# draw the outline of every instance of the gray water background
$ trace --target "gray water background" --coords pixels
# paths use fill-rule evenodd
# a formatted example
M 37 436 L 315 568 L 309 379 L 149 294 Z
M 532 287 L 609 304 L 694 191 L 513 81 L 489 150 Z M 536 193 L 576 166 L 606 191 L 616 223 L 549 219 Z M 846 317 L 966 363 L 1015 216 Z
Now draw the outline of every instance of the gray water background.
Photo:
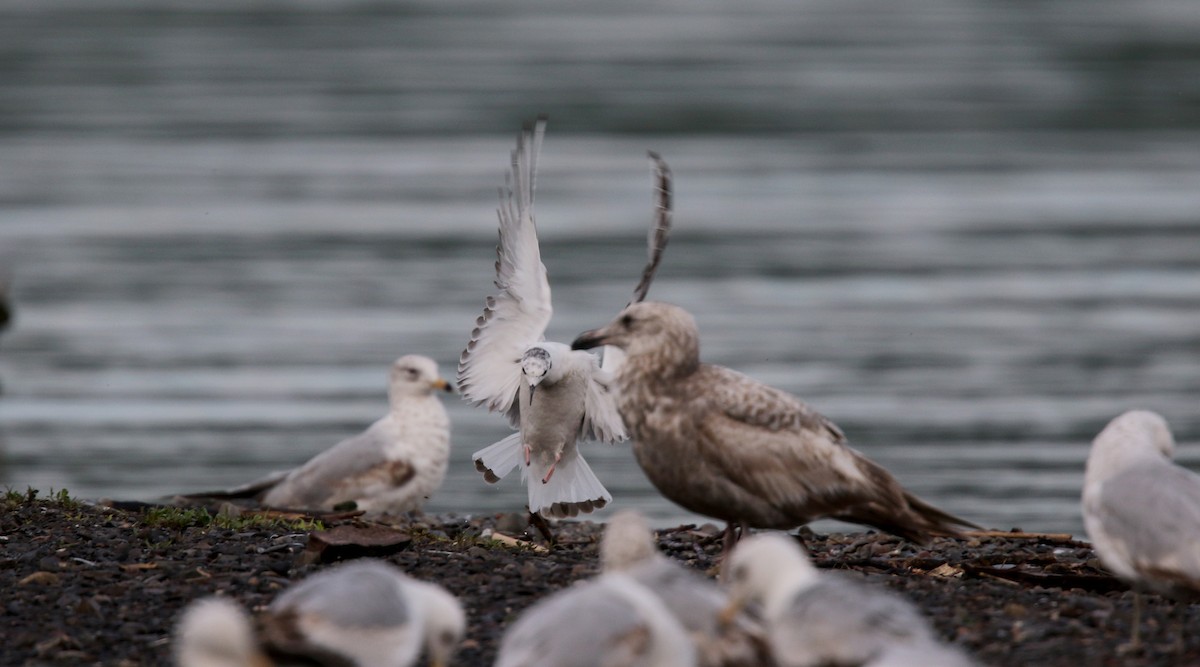
M 991 527 L 1081 532 L 1078 497 L 1089 441 L 1108 419 L 1131 407 L 1155 408 L 1171 420 L 1185 465 L 1200 466 L 1200 7 L 1190 2 L 924 0 L 920 2 L 465 2 L 6 0 L 0 3 L 0 262 L 13 276 L 17 320 L 0 339 L 0 486 L 68 489 L 77 496 L 134 499 L 232 485 L 303 461 L 384 414 L 387 364 L 408 351 L 433 355 L 449 375 L 493 278 L 496 194 L 517 127 L 540 111 L 551 115 L 539 178 L 538 220 L 556 311 L 549 336 L 564 341 L 607 320 L 624 304 L 641 268 L 651 199 L 646 149 L 661 151 L 676 172 L 676 230 L 652 297 L 686 306 L 701 325 L 704 356 L 800 395 L 841 425 L 853 443 L 929 501 Z M 427 509 L 471 513 L 520 509 L 525 494 L 515 479 L 487 487 L 470 465 L 470 452 L 508 434 L 501 418 L 450 399 L 454 453 L 448 481 Z M 621 507 L 642 508 L 660 523 L 694 520 L 650 488 L 625 447 L 590 444 L 584 452 Z

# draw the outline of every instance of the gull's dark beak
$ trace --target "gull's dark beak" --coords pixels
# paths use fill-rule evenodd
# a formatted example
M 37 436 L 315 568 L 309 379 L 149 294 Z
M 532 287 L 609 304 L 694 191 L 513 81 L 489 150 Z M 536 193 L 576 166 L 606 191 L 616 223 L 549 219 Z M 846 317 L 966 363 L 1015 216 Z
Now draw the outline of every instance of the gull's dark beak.
M 433 388 L 442 390 L 448 393 L 454 393 L 455 389 L 451 383 L 443 378 L 439 378 L 430 383 Z
M 583 332 L 571 343 L 571 350 L 580 350 L 591 349 L 606 344 L 606 337 L 603 332 L 603 328 Z
M 530 391 L 529 404 L 532 405 L 534 394 L 538 385 L 534 384 L 529 384 Z

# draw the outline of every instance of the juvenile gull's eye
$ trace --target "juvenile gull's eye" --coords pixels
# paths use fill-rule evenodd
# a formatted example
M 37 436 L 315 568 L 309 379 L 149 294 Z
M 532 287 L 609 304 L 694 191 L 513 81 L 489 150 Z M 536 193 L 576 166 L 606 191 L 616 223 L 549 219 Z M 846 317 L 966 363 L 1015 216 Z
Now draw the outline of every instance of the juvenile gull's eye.
M 627 328 L 631 326 L 633 322 L 633 317 L 627 314 L 622 317 L 620 321 L 622 326 Z

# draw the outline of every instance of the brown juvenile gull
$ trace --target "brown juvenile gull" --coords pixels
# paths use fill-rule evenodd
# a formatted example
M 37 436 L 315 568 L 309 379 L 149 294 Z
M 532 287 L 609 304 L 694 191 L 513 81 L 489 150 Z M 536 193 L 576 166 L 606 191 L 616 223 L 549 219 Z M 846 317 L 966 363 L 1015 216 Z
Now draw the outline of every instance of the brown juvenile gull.
M 1194 600 L 1200 597 L 1200 476 L 1173 463 L 1174 439 L 1165 418 L 1154 412 L 1135 409 L 1113 419 L 1095 438 L 1087 461 L 1082 498 L 1082 511 L 1086 531 L 1100 560 L 1114 575 L 1133 586 L 1135 591 L 1131 641 L 1127 648 L 1137 648 L 1140 644 L 1140 591 L 1148 591 L 1183 600 Z
M 546 122 L 541 117 L 536 124 L 520 133 L 508 177 L 509 187 L 501 192 L 495 286 L 500 292 L 488 298 L 459 362 L 458 381 L 463 398 L 472 403 L 505 414 L 517 432 L 473 454 L 476 467 L 491 484 L 518 468 L 527 487 L 529 511 L 558 519 L 603 507 L 613 499 L 578 450 L 578 440 L 592 439 L 610 443 L 627 439 L 610 386 L 613 356 L 602 365 L 598 357 L 543 338 L 552 315 L 550 287 L 541 258 L 533 212 L 536 166 Z M 656 159 L 660 195 L 657 222 L 651 233 L 650 262 L 635 293 L 635 301 L 644 297 L 665 247 L 670 218 L 669 174 L 663 161 Z
M 759 623 L 744 615 L 723 620 L 722 613 L 729 605 L 729 597 L 711 580 L 667 558 L 656 548 L 654 535 L 642 515 L 634 510 L 625 510 L 616 514 L 607 522 L 600 546 L 600 555 L 603 572 L 624 572 L 656 595 L 688 632 L 696 648 L 698 665 L 702 667 L 768 667 L 772 661 L 764 630 Z
M 680 307 L 657 302 L 631 304 L 607 326 L 580 334 L 571 347 L 579 350 L 607 344 L 622 348 L 628 357 L 616 373 L 620 414 L 633 439 L 634 457 L 662 495 L 691 511 L 727 521 L 727 545 L 735 524 L 759 528 L 789 529 L 823 517 L 870 525 L 919 543 L 935 535 L 959 535 L 957 527 L 974 525 L 940 510 L 904 490 L 889 472 L 848 446 L 840 428 L 794 396 L 724 367 L 700 363 L 699 334 L 694 318 Z
M 896 595 L 837 574 L 822 574 L 815 568 L 795 539 L 780 533 L 766 533 L 744 539 L 735 548 L 723 567 L 723 581 L 729 589 L 732 602 L 728 611 L 730 615 L 747 604 L 759 605 L 766 624 L 775 659 L 779 667 L 814 667 L 818 665 L 862 665 L 881 658 L 897 645 L 913 647 L 929 653 L 953 654 L 953 649 L 937 650 L 937 642 L 925 618 L 910 602 Z
M 448 382 L 439 376 L 436 361 L 420 355 L 409 355 L 398 358 L 390 368 L 389 413 L 360 434 L 339 443 L 292 470 L 276 473 L 229 491 L 194 494 L 187 497 L 230 498 L 255 498 L 267 507 L 327 511 L 351 506 L 370 515 L 416 511 L 441 486 L 446 472 L 450 449 L 448 416 L 435 391 L 452 391 Z
M 505 632 L 492 667 L 696 667 L 695 650 L 684 629 L 658 598 L 640 584 L 624 574 L 609 573 L 587 581 L 582 581 L 542 599 L 526 610 Z

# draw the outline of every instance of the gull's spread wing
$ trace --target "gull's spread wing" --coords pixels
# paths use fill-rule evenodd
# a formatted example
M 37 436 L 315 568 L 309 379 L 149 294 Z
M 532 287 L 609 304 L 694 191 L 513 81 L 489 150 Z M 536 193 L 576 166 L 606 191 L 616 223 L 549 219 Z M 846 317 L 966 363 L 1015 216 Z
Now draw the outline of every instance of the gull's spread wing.
M 526 128 L 519 136 L 506 189 L 501 192 L 495 286 L 500 291 L 487 299 L 484 311 L 477 319 L 468 344 L 460 356 L 457 380 L 463 397 L 475 405 L 486 405 L 490 411 L 505 412 L 514 426 L 519 425 L 517 394 L 521 375 L 520 358 L 527 347 L 542 340 L 552 314 L 550 289 L 540 253 L 532 210 L 534 200 L 536 164 L 545 128 L 545 117 L 540 117 L 532 129 Z

